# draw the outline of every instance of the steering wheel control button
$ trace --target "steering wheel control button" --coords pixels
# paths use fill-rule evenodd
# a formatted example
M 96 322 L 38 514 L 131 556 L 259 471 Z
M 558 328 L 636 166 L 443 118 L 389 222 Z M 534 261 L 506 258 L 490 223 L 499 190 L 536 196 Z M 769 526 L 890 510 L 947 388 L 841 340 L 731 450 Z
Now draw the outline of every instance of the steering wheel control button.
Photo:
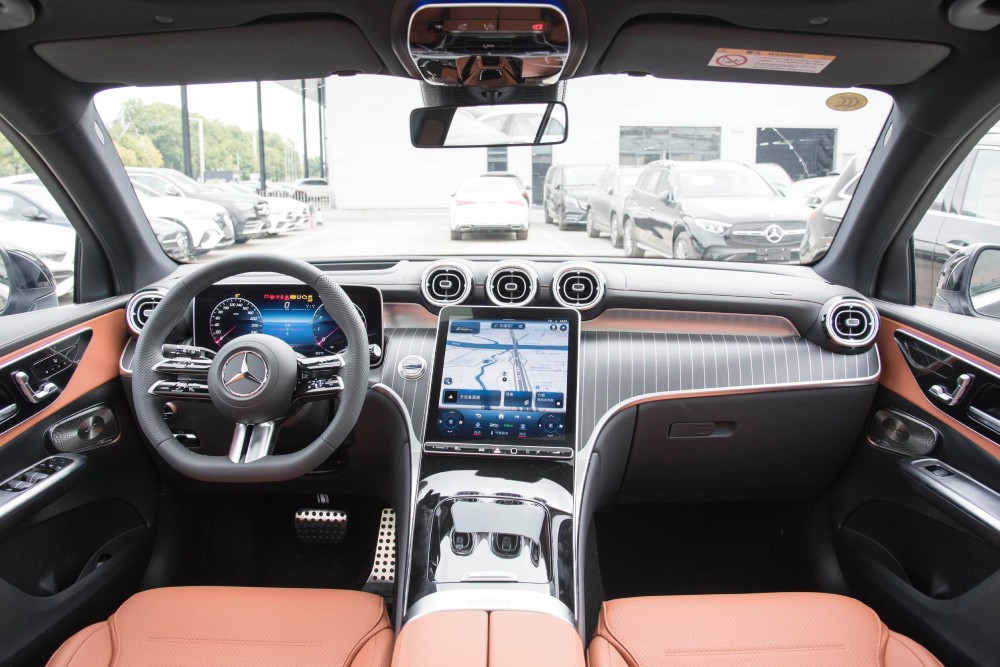
M 270 370 L 266 361 L 258 352 L 247 350 L 232 355 L 224 362 L 222 372 L 223 385 L 226 391 L 239 398 L 249 398 L 263 390 L 266 385 L 270 375 Z
M 332 394 L 342 391 L 344 386 L 343 381 L 340 377 L 334 376 L 325 378 L 319 378 L 303 381 L 296 392 L 298 396 L 312 396 Z
M 150 388 L 149 393 L 158 396 L 168 398 L 183 398 L 195 400 L 203 400 L 209 398 L 209 389 L 207 384 L 203 382 L 186 380 L 162 380 L 157 382 Z
M 202 376 L 207 375 L 213 360 L 206 358 L 168 358 L 156 364 L 153 368 L 154 372 L 167 374 L 190 375 L 198 375 Z

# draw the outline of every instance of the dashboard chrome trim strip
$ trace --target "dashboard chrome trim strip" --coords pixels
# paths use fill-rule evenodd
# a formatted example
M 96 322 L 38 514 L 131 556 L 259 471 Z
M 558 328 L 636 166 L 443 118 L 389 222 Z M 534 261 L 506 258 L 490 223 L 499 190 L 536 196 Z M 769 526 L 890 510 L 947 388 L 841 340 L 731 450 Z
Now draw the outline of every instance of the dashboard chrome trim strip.
M 717 335 L 747 335 L 798 336 L 799 332 L 789 319 L 780 316 L 688 311 L 673 311 L 642 309 L 613 308 L 606 310 L 594 319 L 583 322 L 584 331 L 620 331 L 650 333 L 675 333 Z

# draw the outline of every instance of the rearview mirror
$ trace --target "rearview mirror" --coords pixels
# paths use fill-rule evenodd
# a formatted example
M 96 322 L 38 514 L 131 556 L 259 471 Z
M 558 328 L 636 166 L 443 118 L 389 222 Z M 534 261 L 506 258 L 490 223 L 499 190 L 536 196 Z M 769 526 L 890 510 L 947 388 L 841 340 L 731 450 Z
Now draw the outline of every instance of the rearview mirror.
M 414 147 L 425 148 L 517 146 L 549 145 L 563 143 L 567 135 L 567 110 L 562 102 L 544 103 L 518 104 L 487 106 L 458 106 L 423 108 L 412 110 L 410 120 L 411 141 Z
M 172 186 L 167 186 L 164 190 L 167 196 L 179 197 L 182 196 L 182 192 L 178 189 Z
M 1000 245 L 976 244 L 964 247 L 953 254 L 944 264 L 938 283 L 933 305 L 935 309 L 971 316 L 1000 318 Z

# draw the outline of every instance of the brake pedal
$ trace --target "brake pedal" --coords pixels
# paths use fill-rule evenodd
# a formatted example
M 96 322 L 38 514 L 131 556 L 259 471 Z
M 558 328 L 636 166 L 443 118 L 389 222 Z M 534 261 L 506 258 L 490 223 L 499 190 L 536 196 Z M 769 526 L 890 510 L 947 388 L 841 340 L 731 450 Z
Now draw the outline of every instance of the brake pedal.
M 298 510 L 295 515 L 294 522 L 296 537 L 301 543 L 338 544 L 343 542 L 346 536 L 348 524 L 348 513 L 339 510 L 303 508 Z
M 391 598 L 395 579 L 396 561 L 396 518 L 395 511 L 389 507 L 382 510 L 374 560 L 370 575 L 363 590 Z

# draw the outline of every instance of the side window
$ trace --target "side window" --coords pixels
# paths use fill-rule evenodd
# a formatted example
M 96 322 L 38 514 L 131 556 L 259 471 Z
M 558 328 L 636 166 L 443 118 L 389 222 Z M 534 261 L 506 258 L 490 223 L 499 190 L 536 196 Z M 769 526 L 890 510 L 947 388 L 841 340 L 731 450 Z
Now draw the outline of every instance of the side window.
M 944 274 L 951 274 L 964 263 L 962 258 L 980 244 L 1000 245 L 1000 145 L 995 134 L 988 134 L 963 162 L 938 194 L 914 232 L 912 239 L 912 254 L 914 303 L 918 306 L 971 314 L 955 307 L 961 300 L 946 290 L 957 282 L 943 278 Z M 969 281 L 958 281 L 963 285 Z
M 637 190 L 646 193 L 652 193 L 655 188 L 655 183 L 661 170 L 654 169 L 644 173 L 641 177 L 637 185 Z
M 132 174 L 130 178 L 143 185 L 151 189 L 162 196 L 167 196 L 168 184 L 164 181 L 157 177 L 143 174 Z
M 0 315 L 10 315 L 72 303 L 77 237 L 68 219 L 56 201 L 16 150 L 4 137 L 0 136 L 0 250 Z
M 662 197 L 665 195 L 673 195 L 673 187 L 670 178 L 669 172 L 664 170 L 660 172 L 659 177 L 654 188 L 653 193 L 657 196 Z
M 946 211 L 946 204 L 953 196 L 961 169 L 954 173 L 945 186 L 938 194 L 932 204 L 930 210 L 933 211 Z
M 981 149 L 977 151 L 969 177 L 961 207 L 961 214 L 1000 223 L 1000 150 Z

